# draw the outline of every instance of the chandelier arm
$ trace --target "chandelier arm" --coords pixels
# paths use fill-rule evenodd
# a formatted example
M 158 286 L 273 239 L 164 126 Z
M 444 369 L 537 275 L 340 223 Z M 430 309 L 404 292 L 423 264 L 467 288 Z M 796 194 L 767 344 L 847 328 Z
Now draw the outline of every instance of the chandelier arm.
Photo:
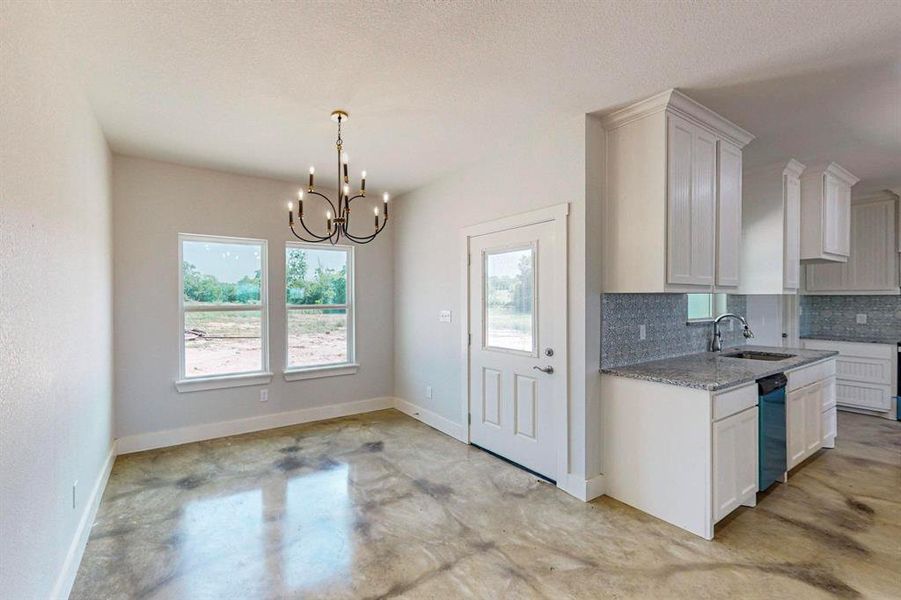
M 290 229 L 293 235 L 298 239 L 304 242 L 309 243 L 315 243 L 323 241 L 323 240 L 325 238 L 316 240 L 317 239 L 311 240 L 309 240 L 303 237 L 296 232 L 293 226 L 291 224 Z
M 324 241 L 331 236 L 321 236 L 311 231 L 306 225 L 302 217 L 299 220 L 299 221 L 304 230 L 311 236 L 320 242 Z M 292 229 L 293 232 L 293 226 Z
M 337 212 L 334 204 L 331 199 L 327 196 L 319 192 L 315 191 L 308 191 L 308 194 L 318 196 L 324 199 L 329 205 L 332 210 L 337 217 Z
M 387 218 L 378 229 L 372 234 L 368 236 L 355 236 L 351 234 L 347 231 L 347 227 L 344 228 L 345 237 L 357 243 L 367 243 L 371 241 L 386 227 L 387 223 Z

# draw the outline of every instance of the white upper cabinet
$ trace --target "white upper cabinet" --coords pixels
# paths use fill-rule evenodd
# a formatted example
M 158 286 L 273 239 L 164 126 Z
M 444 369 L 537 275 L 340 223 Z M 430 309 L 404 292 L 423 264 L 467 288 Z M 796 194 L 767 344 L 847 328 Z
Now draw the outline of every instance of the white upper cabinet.
M 607 138 L 604 194 L 604 289 L 608 292 L 645 292 L 733 290 L 739 286 L 741 264 L 742 148 L 753 139 L 752 135 L 676 90 L 671 90 L 613 113 L 603 119 Z
M 830 163 L 824 167 L 808 168 L 801 177 L 801 260 L 810 263 L 835 262 L 847 262 L 850 252 L 850 230 L 851 188 L 859 179 L 835 163 Z
M 805 293 L 825 293 L 899 294 L 899 257 L 897 251 L 897 240 L 898 198 L 889 191 L 854 200 L 850 205 L 850 228 L 849 257 L 846 263 L 813 264 L 806 266 Z
M 800 177 L 806 167 L 793 159 L 761 168 L 745 171 L 743 180 L 741 229 L 741 281 L 739 292 L 745 294 L 792 294 L 797 292 L 800 286 L 800 206 L 801 200 Z

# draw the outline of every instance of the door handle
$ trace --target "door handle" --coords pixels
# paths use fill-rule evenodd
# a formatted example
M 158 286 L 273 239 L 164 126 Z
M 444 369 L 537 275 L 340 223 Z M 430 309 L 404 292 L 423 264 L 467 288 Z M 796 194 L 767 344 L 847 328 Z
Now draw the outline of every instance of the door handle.
M 554 369 L 552 366 L 548 366 L 543 368 L 538 366 L 533 366 L 533 369 L 541 371 L 547 374 L 552 374 L 554 373 Z

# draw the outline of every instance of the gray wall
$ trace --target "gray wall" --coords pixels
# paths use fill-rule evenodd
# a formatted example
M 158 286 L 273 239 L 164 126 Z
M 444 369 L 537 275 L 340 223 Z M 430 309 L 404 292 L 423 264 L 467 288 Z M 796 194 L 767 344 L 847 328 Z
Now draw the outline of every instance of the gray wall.
M 284 243 L 293 239 L 287 226 L 286 204 L 299 187 L 295 183 L 238 175 L 116 155 L 113 164 L 114 189 L 115 277 L 115 357 L 117 410 L 116 437 L 140 434 L 393 395 L 393 293 L 392 226 L 373 243 L 357 248 L 355 271 L 357 360 L 361 366 L 355 375 L 288 382 L 280 375 L 285 363 Z M 178 278 L 179 274 L 177 236 L 178 232 L 267 239 L 269 243 L 270 369 L 276 374 L 269 387 L 269 402 L 259 402 L 259 385 L 179 394 L 174 386 L 178 371 Z
M 709 323 L 687 324 L 687 294 L 604 294 L 602 301 L 603 311 L 601 353 L 601 365 L 607 368 L 707 351 L 713 325 Z M 727 297 L 727 310 L 746 315 L 747 305 L 745 296 L 731 296 Z M 733 331 L 726 330 L 724 334 L 724 345 L 729 346 L 745 343 L 737 322 Z M 641 324 L 646 324 L 646 340 L 639 340 Z
M 890 342 L 901 341 L 901 297 L 876 295 L 866 296 L 811 296 L 800 296 L 801 315 L 799 320 L 801 335 L 807 337 L 819 336 L 841 338 L 851 341 L 858 339 L 862 341 L 885 339 Z M 856 324 L 856 314 L 867 314 L 867 324 Z
M 396 206 L 398 218 L 395 234 L 396 310 L 395 382 L 398 396 L 461 426 L 466 391 L 461 388 L 465 307 L 461 302 L 464 275 L 461 228 L 471 225 L 569 201 L 568 297 L 570 369 L 570 454 L 574 476 L 585 477 L 599 463 L 589 457 L 592 436 L 584 428 L 600 420 L 590 417 L 592 390 L 599 377 L 597 370 L 598 318 L 599 253 L 589 257 L 586 251 L 590 231 L 600 216 L 586 205 L 586 193 L 596 193 L 598 182 L 586 182 L 586 145 L 592 152 L 592 160 L 599 160 L 603 133 L 583 113 L 537 115 L 531 134 L 504 140 L 504 150 L 485 157 L 474 156 L 470 166 L 401 197 Z M 443 309 L 453 310 L 453 323 L 438 323 L 438 312 Z M 595 359 L 590 367 L 583 358 L 594 352 Z M 585 305 L 593 302 L 595 307 L 589 318 Z M 425 398 L 426 386 L 432 386 L 432 399 Z
M 108 149 L 72 66 L 51 4 L 47 2 L 3 3 L 0 21 L 0 146 L 0 257 L 0 346 L 0 555 L 0 597 L 12 599 L 67 597 L 82 542 L 91 525 L 86 508 L 112 449 L 112 315 L 111 210 Z M 77 480 L 74 509 L 71 490 Z

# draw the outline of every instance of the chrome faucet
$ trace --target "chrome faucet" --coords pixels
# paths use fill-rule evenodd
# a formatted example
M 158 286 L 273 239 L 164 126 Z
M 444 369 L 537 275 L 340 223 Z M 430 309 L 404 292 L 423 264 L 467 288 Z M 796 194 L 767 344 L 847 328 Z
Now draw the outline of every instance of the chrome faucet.
M 755 337 L 749 325 L 745 318 L 739 315 L 732 313 L 725 313 L 713 319 L 713 336 L 711 340 L 710 349 L 713 352 L 719 352 L 723 350 L 722 337 L 722 333 L 719 328 L 719 325 L 722 320 L 729 318 L 737 320 L 742 324 L 744 338 L 748 339 Z

